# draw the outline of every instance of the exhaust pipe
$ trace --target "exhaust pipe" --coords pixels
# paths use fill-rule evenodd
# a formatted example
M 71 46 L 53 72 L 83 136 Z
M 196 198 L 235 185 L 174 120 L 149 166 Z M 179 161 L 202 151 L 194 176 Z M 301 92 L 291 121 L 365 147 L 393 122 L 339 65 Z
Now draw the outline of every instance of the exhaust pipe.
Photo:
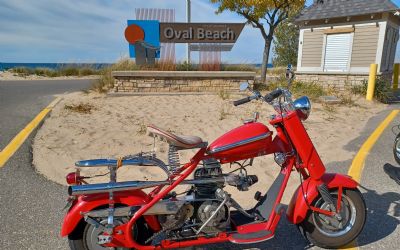
M 150 188 L 161 185 L 170 185 L 170 182 L 166 180 L 164 181 L 138 181 L 116 182 L 104 183 L 83 185 L 69 186 L 68 189 L 68 195 L 72 196 L 103 193 L 133 190 Z M 228 175 L 214 178 L 207 178 L 191 180 L 183 180 L 180 185 L 191 185 L 219 183 L 227 183 L 234 186 L 238 185 L 239 181 L 238 176 L 234 175 Z
M 129 181 L 125 182 L 112 182 L 108 183 L 90 184 L 86 185 L 68 186 L 68 194 L 71 196 L 83 195 L 88 194 L 94 194 L 112 192 L 124 191 L 131 190 L 144 189 L 153 187 L 161 185 L 167 185 L 170 183 L 167 181 Z

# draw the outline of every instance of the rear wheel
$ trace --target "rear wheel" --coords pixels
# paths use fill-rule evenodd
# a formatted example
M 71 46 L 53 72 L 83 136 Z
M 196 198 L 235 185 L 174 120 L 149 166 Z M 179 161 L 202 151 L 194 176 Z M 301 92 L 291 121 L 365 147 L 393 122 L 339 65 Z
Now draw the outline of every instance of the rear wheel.
M 76 227 L 73 233 L 68 236 L 69 247 L 73 250 L 108 250 L 112 248 L 104 247 L 98 244 L 98 236 L 102 234 L 102 231 L 94 226 L 83 221 Z M 134 236 L 135 241 L 140 244 L 144 245 L 144 241 L 149 238 L 152 234 L 152 232 L 143 219 L 139 219 L 135 225 L 132 231 Z M 115 225 L 123 224 L 127 222 L 128 218 L 124 219 L 118 219 L 115 219 Z M 99 222 L 104 225 L 107 223 L 107 220 L 103 220 Z M 116 250 L 124 250 L 128 248 L 114 248 Z
M 341 218 L 340 220 L 335 217 L 327 216 L 322 214 L 309 211 L 309 212 L 306 218 L 299 226 L 300 230 L 309 241 L 315 245 L 325 248 L 337 248 L 348 244 L 354 240 L 361 232 L 365 223 L 366 217 L 366 208 L 364 200 L 361 193 L 356 189 L 343 189 L 340 213 Z M 313 206 L 322 209 L 332 211 L 330 205 L 323 200 L 322 197 L 318 197 L 313 204 Z M 331 191 L 331 194 L 335 203 L 337 203 L 337 191 Z

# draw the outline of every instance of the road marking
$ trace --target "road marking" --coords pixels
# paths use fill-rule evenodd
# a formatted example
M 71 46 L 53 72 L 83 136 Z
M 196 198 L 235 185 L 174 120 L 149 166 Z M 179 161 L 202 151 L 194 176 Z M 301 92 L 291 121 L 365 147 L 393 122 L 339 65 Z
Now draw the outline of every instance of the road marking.
M 62 98 L 58 97 L 54 100 L 35 117 L 30 123 L 15 136 L 12 140 L 0 153 L 0 168 L 2 168 L 9 159 L 19 148 L 24 142 L 32 132 L 40 123 L 54 107 Z
M 400 110 L 394 110 L 385 118 L 370 136 L 364 143 L 358 152 L 353 160 L 349 170 L 348 173 L 352 178 L 358 182 L 360 182 L 363 169 L 365 164 L 365 160 L 373 146 L 386 128 L 397 115 L 400 111 Z
M 349 169 L 348 174 L 350 176 L 359 183 L 360 183 L 362 173 L 365 164 L 365 160 L 369 153 L 372 148 L 383 132 L 395 117 L 396 117 L 400 110 L 394 110 L 383 120 L 375 130 L 364 143 L 356 155 L 352 162 L 352 164 Z M 341 249 L 354 250 L 359 249 L 357 245 L 358 245 L 356 241 L 354 241 Z

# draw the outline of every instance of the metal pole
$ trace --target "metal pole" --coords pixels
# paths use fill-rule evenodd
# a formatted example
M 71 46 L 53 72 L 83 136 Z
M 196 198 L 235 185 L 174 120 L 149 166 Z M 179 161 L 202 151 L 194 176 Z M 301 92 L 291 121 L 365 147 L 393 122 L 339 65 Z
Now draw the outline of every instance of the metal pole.
M 377 70 L 378 65 L 376 64 L 371 64 L 370 69 L 368 85 L 367 91 L 366 100 L 370 101 L 374 100 L 373 99 L 375 88 L 375 84 L 376 80 Z
M 187 23 L 190 23 L 191 21 L 191 0 L 186 0 L 186 18 Z M 190 45 L 190 43 L 187 44 L 186 60 L 189 65 L 191 62 Z
M 399 74 L 400 64 L 396 63 L 397 64 L 394 64 L 393 80 L 393 89 L 395 92 L 398 88 L 399 78 Z

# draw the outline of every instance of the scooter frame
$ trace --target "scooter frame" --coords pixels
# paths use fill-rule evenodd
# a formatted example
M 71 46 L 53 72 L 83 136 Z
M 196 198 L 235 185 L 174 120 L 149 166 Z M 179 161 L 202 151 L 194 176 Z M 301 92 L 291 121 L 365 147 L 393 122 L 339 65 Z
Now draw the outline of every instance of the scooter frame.
M 325 184 L 330 189 L 338 189 L 337 211 L 340 211 L 342 192 L 343 188 L 355 189 L 359 184 L 347 175 L 325 173 L 325 168 L 296 111 L 291 111 L 285 114 L 277 116 L 269 123 L 276 128 L 277 134 L 273 140 L 274 152 L 282 152 L 287 156 L 285 161 L 281 166 L 280 173 L 265 196 L 269 200 L 266 202 L 268 219 L 262 222 L 238 226 L 234 232 L 222 232 L 213 237 L 199 236 L 194 240 L 179 241 L 163 240 L 158 246 L 146 246 L 138 244 L 133 238 L 132 227 L 142 216 L 153 231 L 157 231 L 161 229 L 156 217 L 144 215 L 144 213 L 163 198 L 191 174 L 202 160 L 213 158 L 213 154 L 208 154 L 206 148 L 201 148 L 190 161 L 181 167 L 178 172 L 169 177 L 170 185 L 166 186 L 162 185 L 156 187 L 148 195 L 140 190 L 118 192 L 114 193 L 114 203 L 140 207 L 127 223 L 114 227 L 111 243 L 105 245 L 111 247 L 123 247 L 141 249 L 167 249 L 223 242 L 244 243 L 254 243 L 264 241 L 273 237 L 278 223 L 284 210 L 280 202 L 292 171 L 296 169 L 302 176 L 304 181 L 297 189 L 293 196 L 286 212 L 288 220 L 295 224 L 301 223 L 306 217 L 309 211 L 320 213 L 330 216 L 334 216 L 333 212 L 317 208 L 312 206 L 313 202 L 319 196 L 318 185 Z M 66 216 L 63 223 L 61 235 L 66 236 L 70 234 L 83 219 L 83 213 L 105 205 L 109 205 L 108 193 L 95 195 L 81 196 L 76 200 Z

